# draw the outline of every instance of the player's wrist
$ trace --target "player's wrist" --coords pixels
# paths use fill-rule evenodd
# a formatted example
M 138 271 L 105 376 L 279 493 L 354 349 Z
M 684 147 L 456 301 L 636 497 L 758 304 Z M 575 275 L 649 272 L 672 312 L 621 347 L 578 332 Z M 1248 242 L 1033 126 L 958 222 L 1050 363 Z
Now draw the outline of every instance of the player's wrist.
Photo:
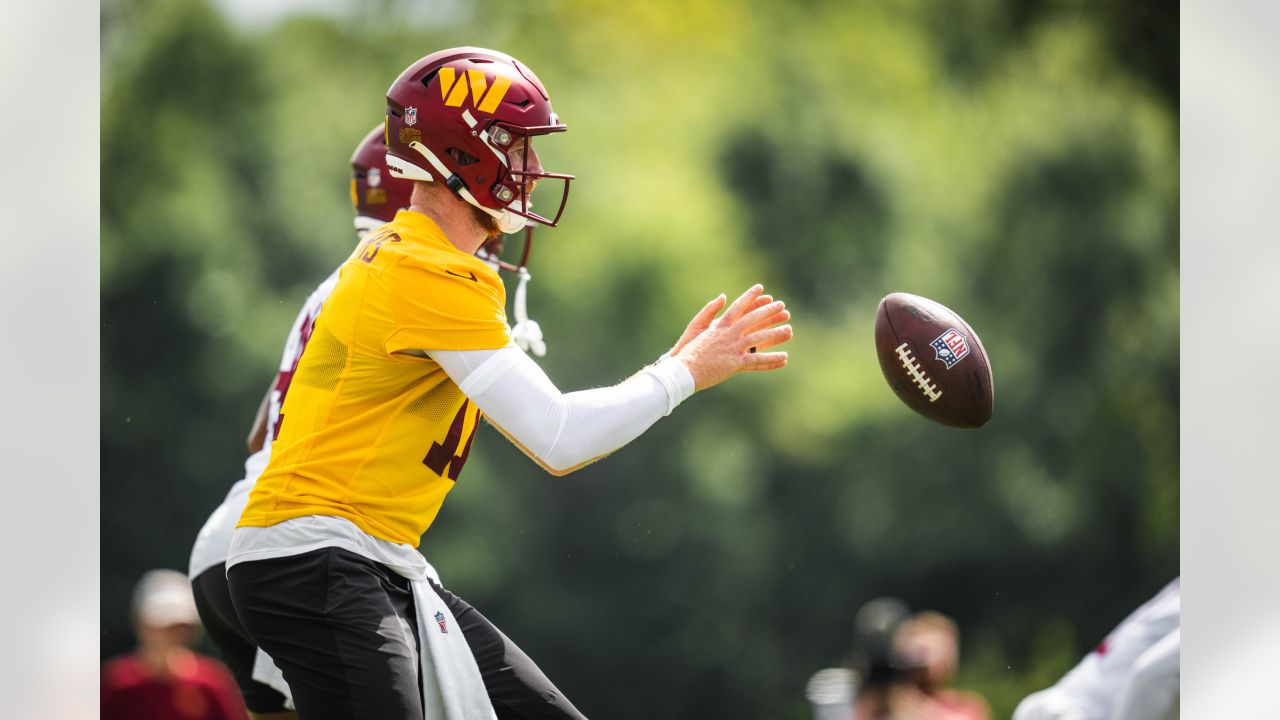
M 664 415 L 668 415 L 682 402 L 693 394 L 695 390 L 695 382 L 692 374 L 683 362 L 666 352 L 658 360 L 642 369 L 643 373 L 653 377 L 663 389 L 667 398 L 667 409 Z

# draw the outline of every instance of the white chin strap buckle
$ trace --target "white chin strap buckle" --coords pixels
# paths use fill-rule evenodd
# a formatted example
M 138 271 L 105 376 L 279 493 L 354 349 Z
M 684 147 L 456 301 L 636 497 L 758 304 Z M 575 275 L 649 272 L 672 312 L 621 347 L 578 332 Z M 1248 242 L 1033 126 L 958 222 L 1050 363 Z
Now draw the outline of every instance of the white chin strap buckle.
M 525 228 L 528 222 L 526 218 L 511 212 L 504 210 L 496 218 L 496 223 L 500 231 L 505 234 L 512 234 Z
M 520 349 L 542 358 L 546 353 L 546 346 L 539 324 L 535 321 L 528 318 L 527 309 L 527 285 L 531 278 L 531 274 L 522 266 L 519 270 L 519 281 L 516 289 L 513 309 L 515 314 L 516 322 L 511 331 L 512 338 Z M 519 216 L 513 216 L 523 220 Z

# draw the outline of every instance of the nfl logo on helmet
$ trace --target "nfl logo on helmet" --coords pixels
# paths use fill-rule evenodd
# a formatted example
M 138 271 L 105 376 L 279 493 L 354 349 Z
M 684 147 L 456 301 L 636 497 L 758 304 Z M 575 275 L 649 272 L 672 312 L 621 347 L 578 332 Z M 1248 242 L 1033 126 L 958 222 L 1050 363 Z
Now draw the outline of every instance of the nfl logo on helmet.
M 417 107 L 406 107 L 404 111 L 404 125 L 411 127 L 415 125 L 417 121 Z
M 935 349 L 935 359 L 944 362 L 948 370 L 969 354 L 969 349 L 965 338 L 955 328 L 950 328 L 930 344 Z

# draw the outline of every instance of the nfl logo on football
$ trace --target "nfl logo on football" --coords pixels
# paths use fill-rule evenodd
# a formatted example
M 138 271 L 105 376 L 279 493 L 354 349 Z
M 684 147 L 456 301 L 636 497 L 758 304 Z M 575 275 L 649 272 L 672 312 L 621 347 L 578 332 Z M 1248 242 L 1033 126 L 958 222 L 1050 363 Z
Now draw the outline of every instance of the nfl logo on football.
M 955 328 L 950 328 L 930 344 L 935 349 L 935 358 L 945 363 L 947 369 L 950 369 L 957 363 L 969 354 L 969 349 L 965 338 Z
M 415 125 L 417 121 L 417 109 L 414 107 L 406 107 L 404 115 L 404 125 L 411 127 Z

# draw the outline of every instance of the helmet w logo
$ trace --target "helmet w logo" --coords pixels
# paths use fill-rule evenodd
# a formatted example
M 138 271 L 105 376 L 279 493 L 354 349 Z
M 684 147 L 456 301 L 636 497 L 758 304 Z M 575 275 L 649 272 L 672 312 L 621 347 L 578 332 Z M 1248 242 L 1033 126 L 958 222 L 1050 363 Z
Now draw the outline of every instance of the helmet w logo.
M 467 69 L 465 77 L 459 77 L 453 68 L 445 67 L 440 69 L 438 77 L 444 105 L 452 107 L 461 107 L 467 98 L 469 85 L 471 99 L 477 110 L 488 113 L 492 113 L 504 97 L 512 83 L 510 79 L 500 75 L 496 76 L 492 85 L 488 85 L 483 70 Z

